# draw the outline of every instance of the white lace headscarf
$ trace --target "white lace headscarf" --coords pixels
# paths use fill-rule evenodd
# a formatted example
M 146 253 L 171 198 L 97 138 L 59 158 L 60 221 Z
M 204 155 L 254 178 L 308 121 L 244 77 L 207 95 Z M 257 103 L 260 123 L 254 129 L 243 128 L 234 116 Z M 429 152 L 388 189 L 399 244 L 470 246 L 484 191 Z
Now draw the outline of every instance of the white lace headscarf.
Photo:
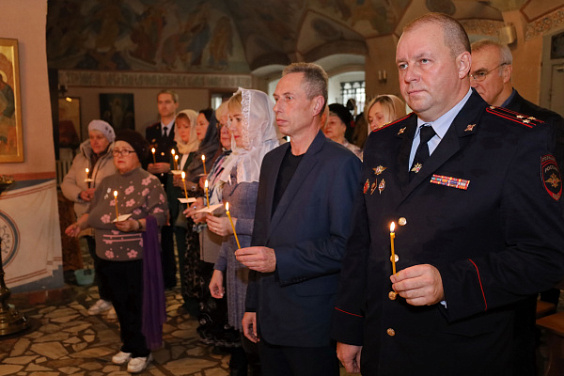
M 225 168 L 219 180 L 230 183 L 230 174 L 235 165 L 237 169 L 237 182 L 257 182 L 259 179 L 261 163 L 265 154 L 279 145 L 279 134 L 275 121 L 275 116 L 273 110 L 273 105 L 265 93 L 257 90 L 239 88 L 235 94 L 241 93 L 242 97 L 241 106 L 244 123 L 243 130 L 241 135 L 244 147 L 237 147 L 232 136 L 232 153 L 225 162 Z
M 174 139 L 176 142 L 179 154 L 188 154 L 197 150 L 199 146 L 200 142 L 197 138 L 195 127 L 197 119 L 198 114 L 195 110 L 187 109 L 179 112 L 177 115 L 177 118 L 179 114 L 184 114 L 188 117 L 190 124 L 190 138 L 188 143 L 185 143 L 181 138 L 175 122 L 175 137 Z

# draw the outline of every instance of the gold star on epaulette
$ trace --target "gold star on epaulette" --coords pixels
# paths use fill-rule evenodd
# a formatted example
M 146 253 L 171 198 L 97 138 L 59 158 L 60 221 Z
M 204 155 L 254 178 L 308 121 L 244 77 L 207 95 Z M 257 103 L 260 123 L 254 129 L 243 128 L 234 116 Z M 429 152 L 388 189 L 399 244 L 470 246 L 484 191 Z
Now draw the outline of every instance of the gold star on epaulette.
M 491 109 L 495 109 L 497 107 L 493 106 L 488 107 Z
M 530 123 L 530 120 L 526 119 L 525 119 L 521 122 L 526 123 Z
M 404 133 L 406 128 L 407 127 L 404 127 L 400 129 L 399 130 L 397 134 L 398 135 L 400 135 Z
M 532 121 L 538 120 L 534 117 L 532 116 L 531 115 L 528 119 Z
M 522 115 L 517 115 L 515 116 L 519 119 L 523 119 L 525 117 Z
M 465 130 L 465 132 L 469 132 L 473 131 L 473 130 L 476 125 L 477 124 L 471 124 L 467 125 L 467 126 Z

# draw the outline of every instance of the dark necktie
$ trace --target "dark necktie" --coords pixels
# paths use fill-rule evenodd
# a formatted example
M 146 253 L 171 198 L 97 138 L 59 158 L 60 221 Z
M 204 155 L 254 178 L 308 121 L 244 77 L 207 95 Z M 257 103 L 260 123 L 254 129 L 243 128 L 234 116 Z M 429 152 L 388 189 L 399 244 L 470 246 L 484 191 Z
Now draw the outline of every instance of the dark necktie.
M 163 137 L 167 137 L 168 133 L 168 129 L 167 127 L 163 127 Z
M 429 156 L 429 151 L 428 142 L 435 134 L 435 133 L 431 125 L 426 123 L 420 127 L 420 142 L 417 149 L 410 171 L 410 179 L 412 179 L 415 174 L 418 173 Z

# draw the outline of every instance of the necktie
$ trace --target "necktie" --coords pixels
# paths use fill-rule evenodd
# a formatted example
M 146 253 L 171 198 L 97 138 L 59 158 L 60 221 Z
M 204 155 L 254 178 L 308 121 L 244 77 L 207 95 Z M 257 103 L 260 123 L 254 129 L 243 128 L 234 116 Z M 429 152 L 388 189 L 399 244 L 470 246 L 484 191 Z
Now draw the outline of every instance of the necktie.
M 167 127 L 163 127 L 163 137 L 167 137 L 168 133 L 168 129 Z
M 428 142 L 435 134 L 434 130 L 430 124 L 426 123 L 420 127 L 420 142 L 415 155 L 410 171 L 410 180 L 421 169 L 424 163 L 429 156 Z

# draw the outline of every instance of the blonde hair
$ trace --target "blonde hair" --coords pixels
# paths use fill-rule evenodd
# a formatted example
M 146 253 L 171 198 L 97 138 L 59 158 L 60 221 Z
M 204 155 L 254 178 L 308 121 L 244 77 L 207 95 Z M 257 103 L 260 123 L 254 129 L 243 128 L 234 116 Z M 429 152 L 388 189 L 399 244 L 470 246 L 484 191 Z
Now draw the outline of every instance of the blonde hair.
M 387 122 L 390 122 L 406 115 L 406 107 L 404 102 L 398 97 L 394 95 L 388 94 L 382 94 L 384 95 L 379 95 L 374 98 L 365 106 L 364 117 L 367 123 L 369 123 L 368 117 L 370 110 L 374 104 L 379 103 L 387 114 L 388 117 Z

